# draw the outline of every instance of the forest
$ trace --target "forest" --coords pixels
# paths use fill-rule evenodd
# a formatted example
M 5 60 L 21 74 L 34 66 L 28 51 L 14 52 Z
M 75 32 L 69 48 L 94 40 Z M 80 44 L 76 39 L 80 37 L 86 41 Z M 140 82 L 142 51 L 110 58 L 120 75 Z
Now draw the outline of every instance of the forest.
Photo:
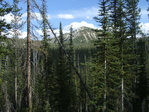
M 21 8 L 19 5 L 20 0 L 13 0 L 12 4 L 2 0 L 0 0 L 0 112 L 149 112 L 149 39 L 148 35 L 142 32 L 139 24 L 141 10 L 138 6 L 139 0 L 99 0 L 97 4 L 99 9 L 97 14 L 94 18 L 98 25 L 99 29 L 84 28 L 76 33 L 72 26 L 68 34 L 64 34 L 62 23 L 59 24 L 59 36 L 55 34 L 54 29 L 50 23 L 47 16 L 47 7 L 46 0 L 40 0 L 41 4 L 36 3 L 36 0 L 26 0 L 27 14 L 26 22 L 22 22 L 22 17 Z M 39 22 L 42 35 L 36 35 L 33 30 L 31 11 L 34 8 L 40 12 L 42 18 Z M 26 24 L 27 37 L 23 39 L 20 38 L 20 34 L 19 32 Z M 13 14 L 13 20 L 8 24 L 3 17 L 9 13 Z M 42 38 L 39 40 L 33 39 L 32 37 L 37 38 Z M 85 36 L 84 38 L 83 34 L 87 34 L 92 36 Z M 54 37 L 49 37 L 51 33 Z M 32 4 L 35 7 L 31 7 Z

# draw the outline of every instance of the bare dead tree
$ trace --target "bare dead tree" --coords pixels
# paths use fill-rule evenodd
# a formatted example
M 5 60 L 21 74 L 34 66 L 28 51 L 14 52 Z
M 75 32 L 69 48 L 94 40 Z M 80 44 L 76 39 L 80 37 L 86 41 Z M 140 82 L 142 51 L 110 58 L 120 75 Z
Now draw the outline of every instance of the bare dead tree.
M 30 26 L 30 22 L 31 18 L 30 20 L 31 15 L 30 8 L 30 0 L 27 0 L 27 84 L 28 98 L 28 104 L 29 112 L 32 112 L 32 92 L 31 77 L 31 63 L 30 59 L 31 55 L 31 41 Z

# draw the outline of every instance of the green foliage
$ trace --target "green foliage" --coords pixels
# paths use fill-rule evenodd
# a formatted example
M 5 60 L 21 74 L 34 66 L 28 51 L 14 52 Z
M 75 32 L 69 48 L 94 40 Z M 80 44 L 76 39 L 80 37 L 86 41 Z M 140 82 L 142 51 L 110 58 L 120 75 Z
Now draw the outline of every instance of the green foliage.
M 70 102 L 71 97 L 70 94 L 71 96 L 70 91 L 71 93 L 70 89 L 71 89 L 69 82 L 70 84 L 69 80 L 70 82 L 70 78 L 69 74 L 70 76 L 68 69 L 69 71 L 68 64 L 67 66 L 68 61 L 66 59 L 63 49 L 64 45 L 63 41 L 64 41 L 63 39 L 62 26 L 60 22 L 60 31 L 59 42 L 60 40 L 59 48 L 58 59 L 57 64 L 57 68 L 55 69 L 57 69 L 56 73 L 57 77 L 57 83 L 58 85 L 57 90 L 58 92 L 56 96 L 57 103 L 57 107 L 58 111 L 65 112 L 67 112 L 68 111 L 70 107 L 70 104 L 71 100 Z
M 8 29 L 12 28 L 10 26 L 10 24 L 6 23 L 7 22 L 3 19 L 1 19 L 0 22 L 0 55 L 7 54 L 8 53 L 7 46 L 7 38 L 6 36 Z M 0 16 L 4 16 L 12 11 L 12 8 L 7 4 L 9 3 L 4 2 L 6 1 L 1 0 L 0 3 Z
M 70 34 L 63 34 L 62 29 L 62 25 L 60 22 L 60 34 L 59 39 L 61 45 L 57 44 L 55 45 L 53 38 L 50 42 L 46 18 L 46 1 L 42 0 L 41 14 L 42 14 L 41 28 L 43 33 L 41 41 L 32 41 L 31 56 L 31 64 L 33 95 L 33 110 L 37 112 L 54 112 L 58 111 L 63 112 L 74 112 L 78 111 L 83 112 L 87 111 L 92 112 L 129 112 L 127 111 L 139 112 L 143 109 L 147 112 L 148 98 L 148 75 L 149 71 L 148 58 L 148 37 L 139 39 L 135 37 L 139 32 L 139 15 L 140 9 L 137 8 L 138 4 L 138 0 L 102 0 L 99 4 L 99 11 L 98 16 L 94 18 L 101 28 L 100 30 L 93 30 L 89 28 L 83 27 L 75 31 L 70 27 Z M 19 35 L 13 35 L 14 39 L 7 39 L 7 35 L 0 35 L 1 42 L 0 53 L 0 87 L 3 83 L 7 83 L 7 90 L 9 101 L 12 105 L 12 111 L 29 111 L 26 107 L 26 69 L 26 50 L 23 45 L 26 45 L 26 41 L 21 39 L 15 38 Z M 89 90 L 93 99 L 91 102 L 87 95 L 87 94 L 79 79 L 75 74 L 72 65 L 75 65 L 82 78 Z M 11 26 L 4 21 L 0 21 L 1 32 L 7 32 L 10 27 Z M 5 93 L 0 88 L 0 109 L 3 108 L 6 100 L 3 93 Z M 21 10 L 17 6 L 18 0 L 13 1 L 17 4 L 14 4 L 13 14 L 20 17 L 22 15 L 17 11 Z M 7 9 L 1 6 L 0 11 L 0 15 L 9 14 L 10 8 Z M 11 22 L 14 30 L 20 29 L 23 24 L 16 24 L 15 20 Z M 14 85 L 16 75 L 17 77 L 17 99 L 17 104 L 14 96 L 15 92 Z M 1 5 L 6 6 L 5 1 L 0 1 Z M 67 60 L 65 53 L 69 54 L 69 59 Z M 17 21 L 20 20 L 18 17 Z
M 137 70 L 139 65 L 135 64 L 136 60 L 137 60 L 136 47 L 135 40 L 136 42 L 136 34 L 137 36 L 139 30 L 138 28 L 139 10 L 136 10 L 138 1 L 131 1 L 131 3 L 126 0 L 103 0 L 103 1 L 99 3 L 99 13 L 98 17 L 95 17 L 95 19 L 99 24 L 101 26 L 102 30 L 97 30 L 98 34 L 98 40 L 95 42 L 95 46 L 97 50 L 96 55 L 95 53 L 93 72 L 95 75 L 92 76 L 96 79 L 93 82 L 96 84 L 91 86 L 93 86 L 93 90 L 96 90 L 94 94 L 98 97 L 95 97 L 96 103 L 101 102 L 97 105 L 100 105 L 102 111 L 120 111 L 129 110 L 132 105 L 128 106 L 124 105 L 126 101 L 127 102 L 130 102 L 133 97 L 133 88 L 129 85 L 133 85 L 132 80 L 135 80 L 135 75 L 137 75 L 136 70 Z M 133 12 L 135 12 L 133 19 L 128 19 L 132 15 L 134 14 Z M 128 98 L 124 97 L 125 95 L 130 97 Z M 127 38 L 130 36 L 132 38 Z M 129 13 L 126 12 L 128 11 Z M 131 67 L 132 69 L 129 68 Z M 123 80 L 124 82 L 121 81 Z

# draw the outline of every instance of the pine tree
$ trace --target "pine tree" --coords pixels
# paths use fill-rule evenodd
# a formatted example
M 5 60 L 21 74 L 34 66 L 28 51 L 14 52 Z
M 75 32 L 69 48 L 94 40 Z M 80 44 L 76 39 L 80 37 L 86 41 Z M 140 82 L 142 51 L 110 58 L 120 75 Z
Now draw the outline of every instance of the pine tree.
M 60 46 L 59 44 L 59 48 L 58 59 L 57 66 L 57 70 L 56 72 L 57 76 L 58 92 L 57 96 L 58 106 L 57 104 L 58 111 L 63 112 L 68 112 L 70 108 L 71 101 L 70 90 L 71 89 L 69 83 L 69 72 L 68 63 L 67 65 L 68 61 L 67 61 L 62 47 L 63 45 L 64 47 L 64 39 L 62 29 L 62 25 L 60 22 L 60 33 L 59 40 L 62 46 Z
M 9 29 L 11 28 L 10 24 L 9 24 L 4 20 L 6 19 L 1 18 L 0 21 L 0 55 L 2 55 L 9 52 L 8 51 L 6 48 L 7 48 L 7 35 L 5 34 L 7 34 Z M 12 11 L 12 9 L 9 5 L 9 4 L 2 0 L 0 0 L 0 16 L 3 17 L 8 14 Z
M 69 98 L 71 98 L 70 101 L 71 105 L 70 103 L 70 107 L 69 111 L 76 112 L 77 109 L 76 104 L 76 100 L 77 102 L 76 97 L 76 92 L 75 87 L 76 89 L 75 82 L 75 75 L 74 77 L 75 73 L 73 69 L 74 63 L 74 47 L 73 43 L 74 45 L 73 40 L 73 29 L 71 25 L 70 30 L 69 45 L 69 49 L 68 47 L 69 51 L 69 60 L 68 64 L 69 72 L 69 79 L 70 93 L 69 93 L 71 97 Z
M 15 96 L 13 101 L 15 101 L 14 104 L 14 110 L 17 111 L 18 111 L 19 107 L 20 109 L 19 104 L 19 102 L 18 98 L 20 97 L 21 93 L 20 91 L 19 93 L 19 85 L 22 85 L 23 82 L 22 79 L 23 78 L 21 74 L 20 76 L 21 73 L 19 72 L 21 68 L 20 67 L 21 62 L 20 57 L 22 57 L 18 54 L 20 54 L 19 52 L 21 48 L 20 44 L 17 43 L 19 43 L 19 39 L 18 39 L 20 35 L 20 31 L 22 28 L 24 24 L 24 22 L 22 22 L 21 16 L 23 15 L 20 13 L 20 9 L 18 5 L 20 1 L 18 0 L 13 0 L 13 10 L 12 15 L 13 13 L 13 19 L 11 21 L 11 25 L 12 29 L 11 27 L 12 35 L 13 39 L 11 45 L 12 43 L 11 47 L 12 46 L 10 49 L 11 51 L 11 55 L 8 56 L 11 57 L 10 62 L 12 62 L 11 65 L 12 69 L 14 69 L 14 73 L 13 71 L 14 77 L 14 84 L 12 84 L 11 84 L 10 88 L 12 88 L 12 85 L 13 85 L 14 89 L 15 90 L 11 93 L 14 93 L 14 97 Z M 12 76 L 12 71 L 11 74 Z M 21 81 L 18 81 L 19 80 Z M 20 82 L 22 83 L 19 83 Z
M 140 87 L 143 91 L 143 93 L 142 92 L 140 89 L 141 94 L 139 95 L 144 94 L 142 96 L 141 98 L 144 97 L 142 104 L 145 106 L 141 109 L 144 109 L 141 111 L 145 110 L 145 111 L 149 110 L 148 103 L 149 105 L 149 95 L 148 97 L 149 93 L 149 45 L 148 36 L 143 35 L 144 38 L 141 39 L 144 40 L 145 44 L 144 48 L 146 49 L 139 51 L 141 52 L 141 53 L 140 57 L 142 61 L 143 59 L 145 63 L 144 63 L 142 64 L 143 66 L 141 67 L 144 67 L 144 64 L 145 64 L 145 71 L 143 71 L 144 69 L 142 71 L 143 73 L 146 72 L 145 73 L 141 79 Z M 141 57 L 145 56 L 145 61 L 144 58 Z M 144 50 L 145 50 L 145 55 L 142 54 L 144 54 Z M 142 45 L 140 47 L 144 47 Z M 145 98 L 144 96 L 145 93 Z M 138 45 L 140 45 L 139 43 Z M 141 49 L 143 48 L 139 48 Z
M 43 49 L 42 47 L 44 54 L 43 53 L 44 57 L 44 61 L 43 65 L 44 67 L 42 68 L 44 68 L 43 72 L 44 71 L 43 75 L 44 74 L 43 84 L 45 81 L 44 88 L 45 88 L 43 92 L 45 95 L 46 96 L 41 96 L 45 98 L 42 100 L 43 105 L 44 103 L 43 107 L 43 111 L 45 108 L 45 111 L 49 112 L 48 111 L 50 110 L 46 110 L 46 105 L 47 107 L 49 103 L 49 92 L 50 92 L 49 88 L 49 84 L 50 80 L 49 79 L 49 75 L 51 75 L 50 72 L 51 74 L 50 70 L 47 70 L 50 68 L 50 64 L 52 63 L 48 63 L 48 60 L 50 60 L 49 54 L 50 55 L 48 40 L 49 36 L 47 30 L 48 29 L 46 21 L 47 19 L 46 15 L 47 11 L 46 6 L 47 8 L 46 3 L 46 1 L 44 0 L 42 2 L 42 15 L 41 13 L 42 17 L 42 26 L 43 30 L 42 28 L 43 36 L 43 43 L 42 41 L 43 47 L 42 45 Z M 50 108 L 49 106 L 48 108 Z
M 120 69 L 120 48 L 119 44 L 120 40 L 120 36 L 119 33 L 121 30 L 119 25 L 124 24 L 119 22 L 123 21 L 120 18 L 122 17 L 117 17 L 118 15 L 116 14 L 120 13 L 118 14 L 122 13 L 120 4 L 122 2 L 114 1 L 110 1 L 106 0 L 101 2 L 99 13 L 100 13 L 98 19 L 97 17 L 95 18 L 98 23 L 101 24 L 102 29 L 99 33 L 97 42 L 95 44 L 97 51 L 95 58 L 95 71 L 96 77 L 94 78 L 98 81 L 94 81 L 94 83 L 97 82 L 96 88 L 99 92 L 96 92 L 97 96 L 100 93 L 100 99 L 96 100 L 98 101 L 97 103 L 99 106 L 100 110 L 105 111 L 115 111 L 120 110 L 120 103 L 119 98 L 121 94 L 119 88 L 121 84 Z M 118 10 L 121 11 L 121 12 L 118 12 Z M 111 12 L 111 13 L 108 12 L 112 11 Z
M 110 38 L 108 31 L 109 33 L 109 21 L 108 23 L 109 17 L 108 11 L 109 7 L 109 2 L 108 0 L 104 0 L 100 3 L 99 4 L 99 13 L 98 17 L 95 17 L 96 22 L 98 22 L 102 29 L 98 31 L 98 39 L 95 44 L 96 50 L 97 52 L 95 58 L 95 68 L 94 68 L 96 72 L 94 76 L 93 74 L 93 81 L 94 83 L 93 88 L 97 88 L 92 90 L 96 91 L 95 92 L 94 95 L 96 102 L 99 107 L 98 108 L 96 111 L 98 110 L 98 111 L 102 110 L 103 112 L 106 111 L 107 93 L 107 53 L 108 49 L 107 48 L 108 41 Z M 98 81 L 99 80 L 101 81 Z
M 47 9 L 46 0 L 42 0 L 42 4 L 41 7 L 37 6 L 37 8 L 40 8 L 40 12 L 42 19 L 40 22 L 42 30 L 42 39 L 41 43 L 42 43 L 40 50 L 40 51 L 42 55 L 41 65 L 42 67 L 42 74 L 38 76 L 41 76 L 37 78 L 38 81 L 42 83 L 43 84 L 37 84 L 41 86 L 40 87 L 38 86 L 39 87 L 36 86 L 37 91 L 39 99 L 37 100 L 37 104 L 39 105 L 36 109 L 39 111 L 47 111 L 47 112 L 51 111 L 51 105 L 54 105 L 53 100 L 50 99 L 53 99 L 49 97 L 53 97 L 52 95 L 53 91 L 50 89 L 54 87 L 53 83 L 54 79 L 52 67 L 53 65 L 51 57 L 51 50 L 49 42 L 50 42 L 50 36 L 48 31 L 47 16 Z M 40 91 L 42 90 L 43 92 L 41 93 Z M 38 100 L 40 100 L 39 104 L 38 101 Z M 35 83 L 37 83 L 36 81 Z
M 132 69 L 131 69 L 130 73 L 132 74 L 133 78 L 132 86 L 131 89 L 135 96 L 135 98 L 133 98 L 133 106 L 134 110 L 132 111 L 142 111 L 139 109 L 141 109 L 139 105 L 141 105 L 141 102 L 143 101 L 139 101 L 138 90 L 139 90 L 138 85 L 137 83 L 139 79 L 138 75 L 140 74 L 139 71 L 140 68 L 141 70 L 139 63 L 138 58 L 140 54 L 138 54 L 137 43 L 137 34 L 139 34 L 140 33 L 139 22 L 140 17 L 139 12 L 140 14 L 140 9 L 138 7 L 139 0 L 130 0 L 132 1 L 126 0 L 127 17 L 126 19 L 127 25 L 127 36 L 130 37 L 129 40 L 129 46 L 128 50 L 129 54 L 131 57 L 131 58 L 128 62 L 130 65 Z
M 131 101 L 132 97 L 132 87 L 127 85 L 132 85 L 132 80 L 134 77 L 134 73 L 137 67 L 134 67 L 135 66 L 130 63 L 131 62 L 136 58 L 136 54 L 130 55 L 130 48 L 128 48 L 132 46 L 132 43 L 130 43 L 130 39 L 128 37 L 128 29 L 131 29 L 130 24 L 128 24 L 127 18 L 129 18 L 127 11 L 128 9 L 126 8 L 128 4 L 125 0 L 103 0 L 101 3 L 98 17 L 95 18 L 97 22 L 98 22 L 102 29 L 98 35 L 99 37 L 95 45 L 98 50 L 96 54 L 95 63 L 95 74 L 98 74 L 95 79 L 101 80 L 99 85 L 95 88 L 99 91 L 98 95 L 101 91 L 100 98 L 104 100 L 100 100 L 100 105 L 102 105 L 100 108 L 104 111 L 126 111 L 132 109 Z M 134 70 L 130 70 L 129 67 L 133 67 L 133 69 Z M 129 105 L 125 105 L 127 104 L 124 102 L 129 102 Z M 124 97 L 127 95 L 129 98 Z M 98 82 L 99 84 L 98 80 L 93 82 Z M 134 27 L 137 27 L 137 23 L 136 26 Z M 135 30 L 138 31 L 138 29 Z
M 137 72 L 137 76 L 135 86 L 136 84 L 136 88 L 133 89 L 136 89 L 135 93 L 136 97 L 133 100 L 134 106 L 133 104 L 134 108 L 134 112 L 139 112 L 148 111 L 148 109 L 149 109 L 147 105 L 148 105 L 149 102 L 148 97 L 148 71 L 147 67 L 148 68 L 146 65 L 148 61 L 148 52 L 145 51 L 149 48 L 147 48 L 148 44 L 146 47 L 146 43 L 148 43 L 148 39 L 147 41 L 146 37 L 144 37 L 139 39 L 138 38 L 136 45 L 137 43 L 137 51 L 138 57 L 137 64 L 139 64 L 139 72 Z
M 8 68 L 8 53 L 10 53 L 8 49 L 8 42 L 7 35 L 8 31 L 11 27 L 10 28 L 10 24 L 9 24 L 5 21 L 6 20 L 1 17 L 3 17 L 11 12 L 12 12 L 12 8 L 9 5 L 9 4 L 2 0 L 0 0 L 0 17 L 1 15 L 0 24 L 0 89 L 1 87 L 0 92 L 0 99 L 1 101 L 0 106 L 0 110 L 3 111 L 11 111 L 10 101 L 8 97 L 9 96 L 8 94 L 7 83 L 8 85 L 6 75 Z

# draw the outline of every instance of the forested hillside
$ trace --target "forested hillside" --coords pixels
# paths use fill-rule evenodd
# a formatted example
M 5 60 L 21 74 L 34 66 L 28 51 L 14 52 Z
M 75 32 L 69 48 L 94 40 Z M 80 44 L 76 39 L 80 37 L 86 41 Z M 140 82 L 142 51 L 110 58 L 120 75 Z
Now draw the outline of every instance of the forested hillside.
M 70 33 L 63 33 L 63 27 L 61 21 L 59 27 L 59 33 L 58 37 L 54 32 L 54 30 L 47 18 L 46 2 L 45 0 L 41 0 L 41 6 L 34 1 L 27 0 L 27 21 L 23 22 L 21 19 L 21 8 L 18 7 L 20 0 L 13 0 L 13 4 L 9 4 L 2 0 L 0 0 L 0 77 L 0 111 L 3 112 L 148 112 L 149 108 L 149 37 L 140 30 L 139 22 L 140 16 L 140 10 L 138 7 L 138 0 L 102 0 L 98 2 L 99 10 L 97 16 L 93 17 L 99 26 L 99 29 L 88 28 L 84 26 L 74 30 L 72 25 L 70 28 Z M 40 13 L 42 18 L 39 22 L 42 31 L 42 35 L 38 35 L 34 34 L 31 22 L 31 8 L 30 4 L 31 2 Z M 24 25 L 27 25 L 27 38 L 21 39 L 18 30 L 21 30 Z M 11 23 L 7 23 L 2 17 L 10 13 L 14 14 L 14 18 Z M 53 35 L 55 37 L 50 37 L 49 30 Z M 11 30 L 13 33 L 9 34 Z M 40 38 L 39 40 L 34 38 Z

